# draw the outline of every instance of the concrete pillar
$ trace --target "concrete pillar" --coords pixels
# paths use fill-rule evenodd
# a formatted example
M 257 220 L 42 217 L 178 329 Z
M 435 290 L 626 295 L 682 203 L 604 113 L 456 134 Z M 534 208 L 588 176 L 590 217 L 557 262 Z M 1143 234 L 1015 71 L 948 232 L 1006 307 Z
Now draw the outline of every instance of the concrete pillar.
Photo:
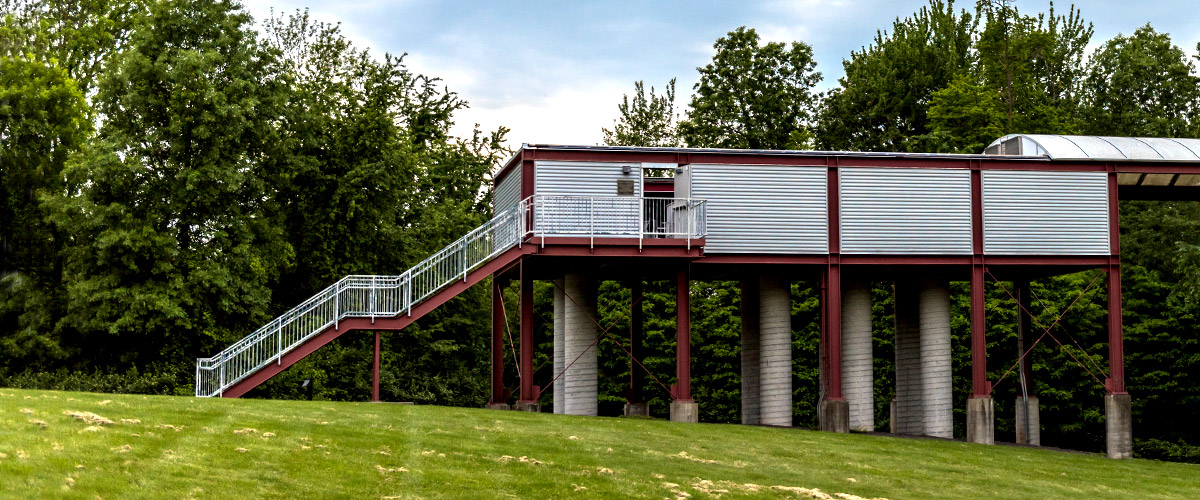
M 874 431 L 873 369 L 872 330 L 872 303 L 869 283 L 860 281 L 847 281 L 843 289 L 842 312 L 842 354 L 843 394 L 848 404 L 849 429 L 868 432 Z
M 1019 395 L 1015 401 L 1015 412 L 1016 442 L 1019 444 L 1026 444 L 1036 446 L 1040 446 L 1040 415 L 1039 402 L 1037 396 L 1029 396 L 1027 399 Z
M 921 282 L 919 313 L 922 407 L 922 419 L 925 435 L 948 438 L 953 438 L 952 375 L 950 333 L 950 296 L 947 284 L 930 280 Z
M 892 405 L 892 432 L 902 434 L 924 434 L 924 429 L 922 419 L 922 389 L 919 314 L 919 289 L 910 282 L 896 281 L 894 299 L 895 315 L 895 371 L 896 395 Z
M 759 321 L 759 287 L 758 278 L 746 279 L 741 282 L 741 402 L 742 424 L 756 425 L 760 423 L 760 412 L 759 389 L 760 380 Z
M 777 275 L 761 277 L 759 281 L 759 323 L 760 335 L 759 339 L 760 375 L 759 395 L 760 405 L 760 423 L 765 425 L 780 426 L 792 426 L 792 416 L 791 301 L 789 283 Z
M 564 360 L 565 344 L 565 309 L 564 280 L 555 280 L 553 291 L 553 352 L 552 369 L 553 377 L 559 377 L 552 388 L 553 404 L 553 414 L 563 414 L 565 407 L 565 377 L 561 375 L 566 365 Z
M 1132 446 L 1131 399 L 1128 393 L 1106 394 L 1105 399 L 1106 427 L 1106 449 L 1108 458 L 1119 459 L 1133 458 Z
M 564 340 L 563 359 L 565 365 L 570 365 L 560 379 L 563 383 L 564 414 L 594 416 L 598 414 L 598 358 L 595 344 L 598 336 L 598 328 L 594 320 L 596 316 L 596 284 L 591 278 L 580 274 L 566 274 L 564 281 Z

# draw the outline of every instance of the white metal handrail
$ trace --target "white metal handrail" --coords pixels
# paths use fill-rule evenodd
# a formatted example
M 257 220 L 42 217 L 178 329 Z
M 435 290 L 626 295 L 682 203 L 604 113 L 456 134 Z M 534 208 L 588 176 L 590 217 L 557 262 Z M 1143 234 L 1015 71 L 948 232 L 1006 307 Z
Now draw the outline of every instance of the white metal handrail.
M 706 228 L 705 200 L 685 199 L 610 197 L 532 196 L 511 207 L 398 276 L 352 275 L 342 279 L 243 338 L 211 358 L 198 358 L 196 365 L 196 395 L 200 397 L 219 396 L 234 384 L 271 363 L 282 364 L 282 356 L 345 318 L 390 317 L 412 313 L 413 307 L 454 282 L 466 279 L 470 272 L 532 235 L 587 234 L 590 238 L 624 236 L 643 238 L 690 238 L 704 237 Z

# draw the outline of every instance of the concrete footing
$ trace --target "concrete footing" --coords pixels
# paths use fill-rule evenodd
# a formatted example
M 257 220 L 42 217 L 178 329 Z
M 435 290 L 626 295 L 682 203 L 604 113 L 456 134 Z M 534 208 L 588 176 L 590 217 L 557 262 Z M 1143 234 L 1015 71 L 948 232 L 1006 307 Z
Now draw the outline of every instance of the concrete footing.
M 698 404 L 693 401 L 673 401 L 670 406 L 670 420 L 674 422 L 698 423 Z
M 850 404 L 844 399 L 837 400 L 829 399 L 824 399 L 819 405 L 818 423 L 820 431 L 846 433 L 850 431 L 849 420 Z
M 536 402 L 516 402 L 512 407 L 512 411 L 531 412 L 536 413 L 540 412 L 540 405 Z
M 1131 399 L 1129 394 L 1107 394 L 1105 397 L 1107 457 L 1115 459 L 1127 459 L 1133 457 L 1132 444 Z
M 485 409 L 494 410 L 503 410 L 505 411 L 510 410 L 510 405 L 503 403 L 489 403 L 485 405 Z
M 1015 410 L 1015 440 L 1017 444 L 1024 444 L 1036 446 L 1040 446 L 1040 415 L 1039 402 L 1037 396 L 1031 396 L 1026 399 L 1022 397 L 1016 398 L 1014 406 Z
M 644 402 L 630 402 L 625 404 L 624 409 L 624 416 L 636 416 L 649 417 L 648 404 Z
M 982 444 L 994 444 L 994 403 L 992 397 L 970 397 L 967 402 L 967 442 Z

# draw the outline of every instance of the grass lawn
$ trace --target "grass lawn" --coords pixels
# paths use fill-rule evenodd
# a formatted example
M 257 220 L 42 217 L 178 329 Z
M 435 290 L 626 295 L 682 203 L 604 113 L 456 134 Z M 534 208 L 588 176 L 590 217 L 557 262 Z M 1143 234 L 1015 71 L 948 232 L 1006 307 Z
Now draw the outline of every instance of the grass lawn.
M 1092 455 L 1003 446 L 984 446 L 956 442 L 712 424 L 678 424 L 665 421 L 576 417 L 471 409 L 383 404 L 205 399 L 0 389 L 0 496 L 7 498 L 498 498 L 829 498 L 1108 498 L 1200 498 L 1200 466 L 1137 460 L 1115 461 Z

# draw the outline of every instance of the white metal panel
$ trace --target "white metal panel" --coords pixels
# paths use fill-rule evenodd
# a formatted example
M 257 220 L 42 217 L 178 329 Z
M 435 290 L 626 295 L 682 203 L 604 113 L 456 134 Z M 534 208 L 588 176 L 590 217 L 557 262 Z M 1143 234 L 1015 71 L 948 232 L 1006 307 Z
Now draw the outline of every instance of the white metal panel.
M 493 214 L 498 214 L 511 207 L 517 204 L 521 200 L 522 170 L 519 165 L 505 176 L 495 188 L 493 198 Z
M 635 163 L 554 161 L 537 161 L 535 165 L 535 195 L 583 196 L 617 196 L 617 180 L 634 180 L 634 197 L 642 197 L 641 163 Z M 626 166 L 631 172 L 624 173 Z
M 691 169 L 691 197 L 707 200 L 707 231 L 705 253 L 824 254 L 828 252 L 828 238 L 827 169 L 823 167 L 805 167 L 757 165 L 692 164 Z
M 1108 185 L 1106 172 L 1011 171 L 985 170 L 982 174 L 984 238 L 985 254 L 1005 255 L 1109 255 Z
M 866 168 L 844 167 L 839 170 L 839 185 L 841 254 L 911 255 L 963 255 L 972 253 L 971 197 L 970 171 L 958 169 L 889 168 Z
M 642 172 L 640 163 L 556 161 L 537 161 L 535 165 L 535 194 L 544 197 L 538 216 L 539 226 L 534 230 L 543 235 L 570 235 L 595 233 L 617 235 L 636 235 L 640 228 L 638 213 L 642 191 Z M 618 195 L 617 184 L 619 180 L 633 180 L 634 192 L 628 199 L 592 199 L 589 197 L 613 197 Z

